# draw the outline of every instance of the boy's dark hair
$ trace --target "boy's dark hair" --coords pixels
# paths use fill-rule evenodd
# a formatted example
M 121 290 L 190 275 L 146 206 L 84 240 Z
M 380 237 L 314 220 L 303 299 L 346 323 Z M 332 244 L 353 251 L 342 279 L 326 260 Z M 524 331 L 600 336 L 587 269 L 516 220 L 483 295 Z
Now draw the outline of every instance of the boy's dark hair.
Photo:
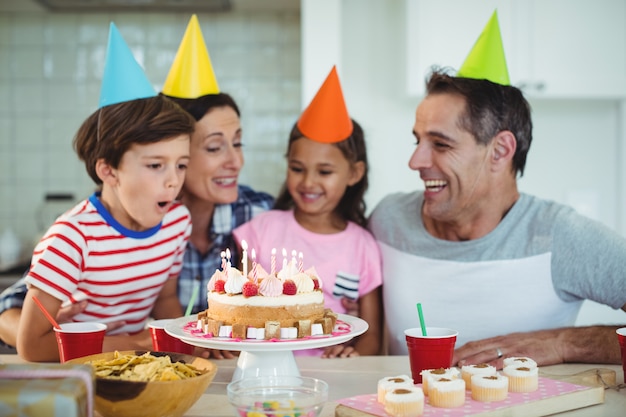
M 349 162 L 352 165 L 361 160 L 364 164 L 364 173 L 360 181 L 351 186 L 348 186 L 335 211 L 341 218 L 351 221 L 363 227 L 366 227 L 366 215 L 365 217 L 366 205 L 364 199 L 365 193 L 368 187 L 368 165 L 364 133 L 360 125 L 352 119 L 353 127 L 353 132 L 347 139 L 333 144 L 341 151 L 343 155 Z M 281 210 L 289 210 L 295 205 L 292 197 L 284 184 L 275 202 L 274 208 Z M 292 143 L 296 140 L 305 137 L 299 130 L 296 123 L 293 127 L 290 134 L 287 151 L 288 156 Z
M 512 132 L 516 139 L 517 146 L 512 162 L 513 172 L 518 172 L 522 177 L 524 170 L 527 156 L 532 140 L 532 131 L 531 108 L 521 91 L 516 87 L 497 84 L 491 81 L 449 76 L 444 69 L 434 69 L 426 84 L 427 94 L 449 93 L 459 95 L 465 99 L 465 113 L 460 119 L 461 127 L 472 134 L 478 143 L 488 144 L 497 133 L 506 130 Z
M 191 115 L 197 121 L 201 119 L 211 109 L 219 107 L 230 107 L 235 111 L 238 116 L 240 116 L 240 111 L 234 99 L 228 93 L 218 93 L 216 94 L 209 94 L 193 99 L 189 99 L 166 96 L 167 97 L 179 105 Z
M 155 96 L 150 98 L 138 99 L 102 107 L 90 115 L 83 123 L 75 135 L 73 146 L 80 160 L 84 161 L 88 174 L 98 186 L 103 183 L 96 173 L 96 162 L 101 159 L 114 168 L 118 167 L 122 157 L 130 148 L 134 144 L 143 144 L 154 143 L 176 137 L 180 135 L 193 133 L 195 122 L 191 116 L 174 102 L 163 96 Z

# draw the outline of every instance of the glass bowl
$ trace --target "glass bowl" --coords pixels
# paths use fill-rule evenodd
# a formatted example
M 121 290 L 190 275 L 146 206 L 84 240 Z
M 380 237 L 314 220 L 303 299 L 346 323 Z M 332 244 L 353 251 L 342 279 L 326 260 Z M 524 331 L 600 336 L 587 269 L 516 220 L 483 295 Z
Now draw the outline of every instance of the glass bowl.
M 328 399 L 328 384 L 320 379 L 298 376 L 279 376 L 273 375 L 245 378 L 231 382 L 227 387 L 228 399 L 235 409 L 239 417 L 270 417 L 274 416 L 289 417 L 317 417 Z

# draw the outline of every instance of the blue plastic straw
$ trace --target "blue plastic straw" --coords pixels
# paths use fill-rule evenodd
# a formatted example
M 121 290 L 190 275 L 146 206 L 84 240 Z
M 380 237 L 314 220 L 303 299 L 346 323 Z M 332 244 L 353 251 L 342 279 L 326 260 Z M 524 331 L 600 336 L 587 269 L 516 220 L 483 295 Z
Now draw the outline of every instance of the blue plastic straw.
M 418 317 L 419 315 L 420 324 L 423 336 L 427 336 L 427 333 L 423 315 L 421 303 L 417 303 Z

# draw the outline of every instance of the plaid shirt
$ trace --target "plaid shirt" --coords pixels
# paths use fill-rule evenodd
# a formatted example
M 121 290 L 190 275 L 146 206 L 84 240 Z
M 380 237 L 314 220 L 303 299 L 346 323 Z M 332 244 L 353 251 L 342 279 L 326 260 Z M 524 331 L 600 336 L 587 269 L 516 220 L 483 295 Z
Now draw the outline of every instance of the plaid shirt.
M 257 192 L 246 186 L 239 185 L 238 200 L 232 204 L 216 205 L 209 233 L 210 234 L 211 248 L 204 256 L 189 242 L 184 255 L 183 266 L 178 279 L 178 294 L 183 310 L 188 306 L 195 285 L 200 285 L 199 292 L 191 312 L 195 313 L 207 309 L 206 287 L 211 277 L 221 265 L 221 252 L 229 248 L 232 254 L 231 259 L 232 265 L 238 265 L 239 260 L 236 243 L 232 234 L 233 229 L 252 219 L 256 215 L 272 208 L 274 201 L 273 197 L 266 193 Z

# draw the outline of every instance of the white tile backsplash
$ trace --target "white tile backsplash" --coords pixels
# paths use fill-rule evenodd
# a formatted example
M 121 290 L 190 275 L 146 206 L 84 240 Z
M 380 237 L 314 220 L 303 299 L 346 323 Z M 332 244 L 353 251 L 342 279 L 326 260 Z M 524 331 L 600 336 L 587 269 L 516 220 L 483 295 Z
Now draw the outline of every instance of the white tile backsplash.
M 110 22 L 113 20 L 158 92 L 162 87 L 191 15 L 187 13 L 66 13 L 14 12 L 0 15 L 0 232 L 9 226 L 18 234 L 27 251 L 31 250 L 34 238 L 40 233 L 36 214 L 47 192 L 69 192 L 81 200 L 94 191 L 94 185 L 72 149 L 72 139 L 83 120 L 97 108 Z M 221 90 L 232 95 L 241 108 L 245 145 L 246 165 L 242 171 L 241 182 L 276 195 L 283 180 L 285 169 L 284 153 L 289 131 L 300 111 L 300 16 L 298 12 L 283 12 L 236 12 L 213 14 L 199 13 L 198 18 Z

